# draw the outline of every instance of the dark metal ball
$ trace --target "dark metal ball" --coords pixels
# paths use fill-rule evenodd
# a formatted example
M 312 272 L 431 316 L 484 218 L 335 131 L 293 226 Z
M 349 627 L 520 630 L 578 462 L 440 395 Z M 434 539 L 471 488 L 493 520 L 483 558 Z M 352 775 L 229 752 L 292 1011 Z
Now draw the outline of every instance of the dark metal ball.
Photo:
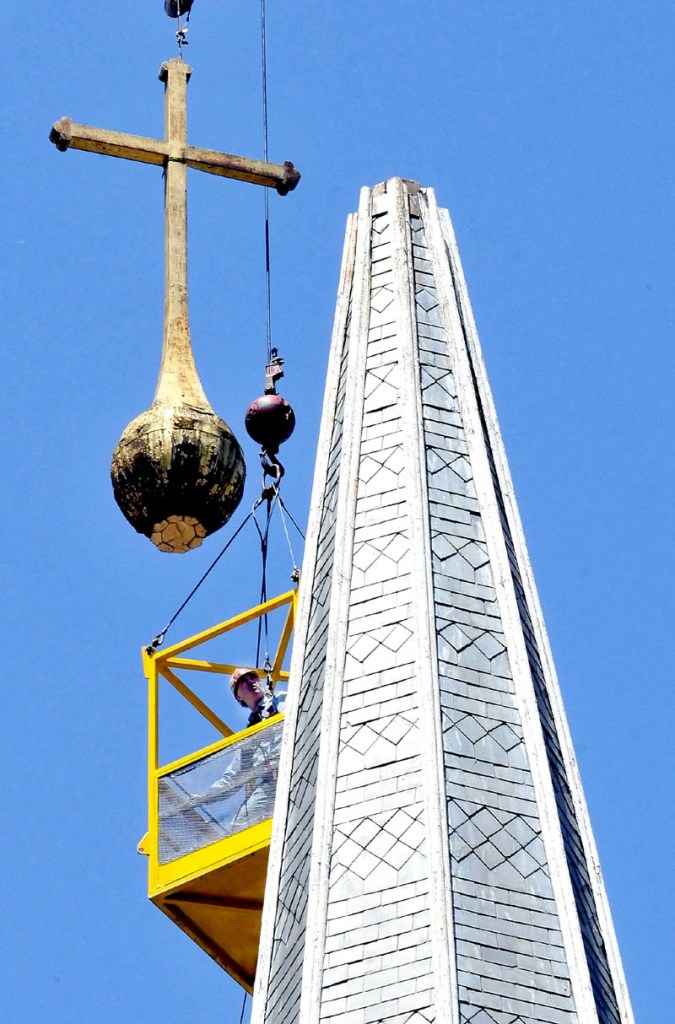
M 166 14 L 170 17 L 176 19 L 180 16 L 189 13 L 194 0 L 165 0 L 164 6 Z
M 256 399 L 250 404 L 245 417 L 245 426 L 249 436 L 263 447 L 267 453 L 271 455 L 276 454 L 280 445 L 290 437 L 295 427 L 295 415 L 289 403 L 281 396 L 274 394 L 266 394 Z

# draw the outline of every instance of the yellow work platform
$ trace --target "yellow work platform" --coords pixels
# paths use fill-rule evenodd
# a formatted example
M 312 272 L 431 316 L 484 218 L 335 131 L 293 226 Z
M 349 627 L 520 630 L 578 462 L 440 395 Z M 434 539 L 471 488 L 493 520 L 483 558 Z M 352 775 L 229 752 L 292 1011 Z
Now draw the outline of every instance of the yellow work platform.
M 236 733 L 181 677 L 187 672 L 229 676 L 237 665 L 224 662 L 195 659 L 187 653 L 259 618 L 279 611 L 284 614 L 270 676 L 273 686 L 288 679 L 284 664 L 294 622 L 297 592 L 293 590 L 165 650 L 144 652 L 144 667 L 149 686 L 149 714 L 148 831 L 138 849 L 149 857 L 149 898 L 248 991 L 252 991 L 256 967 L 278 765 L 283 729 L 283 713 Z M 217 741 L 167 763 L 160 764 L 160 693 L 167 688 L 177 693 L 222 736 Z

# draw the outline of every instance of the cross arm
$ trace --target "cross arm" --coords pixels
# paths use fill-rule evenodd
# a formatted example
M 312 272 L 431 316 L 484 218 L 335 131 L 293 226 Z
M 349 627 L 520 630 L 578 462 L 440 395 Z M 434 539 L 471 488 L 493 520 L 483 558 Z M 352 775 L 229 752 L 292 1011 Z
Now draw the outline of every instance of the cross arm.
M 209 173 L 274 188 L 282 196 L 295 189 L 301 177 L 300 173 L 290 161 L 278 164 L 228 154 L 192 146 L 187 146 L 185 160 L 187 166 Z
M 50 134 L 50 140 L 61 152 L 71 148 L 162 166 L 170 159 L 204 172 L 274 188 L 280 195 L 285 195 L 296 187 L 300 179 L 300 173 L 289 160 L 281 164 L 247 158 L 193 146 L 180 147 L 167 142 L 75 123 L 67 116 L 53 124 Z
M 165 164 L 169 154 L 167 142 L 75 123 L 67 116 L 53 124 L 49 138 L 61 152 L 70 148 L 82 150 L 161 166 Z

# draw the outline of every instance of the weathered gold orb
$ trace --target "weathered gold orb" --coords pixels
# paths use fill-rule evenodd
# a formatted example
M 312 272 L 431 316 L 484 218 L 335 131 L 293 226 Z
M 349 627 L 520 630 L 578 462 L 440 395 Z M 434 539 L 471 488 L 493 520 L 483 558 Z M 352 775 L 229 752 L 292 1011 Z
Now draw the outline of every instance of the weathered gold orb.
M 242 451 L 227 423 L 211 410 L 196 408 L 186 403 L 174 404 L 156 402 L 127 426 L 112 456 L 111 476 L 115 499 L 125 517 L 137 531 L 148 537 L 162 551 L 180 553 L 197 547 L 205 537 L 216 531 L 228 521 L 242 498 L 245 479 L 245 466 Z

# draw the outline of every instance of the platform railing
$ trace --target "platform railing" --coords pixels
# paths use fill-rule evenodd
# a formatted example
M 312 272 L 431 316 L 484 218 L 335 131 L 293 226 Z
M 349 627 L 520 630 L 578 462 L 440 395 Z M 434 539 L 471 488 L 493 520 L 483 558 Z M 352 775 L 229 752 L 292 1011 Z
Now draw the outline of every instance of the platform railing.
M 180 642 L 160 650 L 144 649 L 144 669 L 148 684 L 148 831 L 139 844 L 139 851 L 149 856 L 149 893 L 152 898 L 173 889 L 180 881 L 269 846 L 283 716 L 279 715 L 237 733 L 186 683 L 186 676 L 203 673 L 228 677 L 237 665 L 198 656 L 201 648 L 218 638 L 222 651 L 241 643 L 225 636 L 264 617 L 269 617 L 278 640 L 270 665 L 256 667 L 261 677 L 267 677 L 272 687 L 289 684 L 285 665 L 296 613 L 297 589 L 267 601 Z M 161 693 L 167 688 L 178 693 L 199 717 L 206 720 L 218 735 L 214 742 L 168 763 L 160 759 L 160 715 Z M 275 628 L 271 616 L 281 615 Z
M 158 820 L 158 861 L 163 865 L 199 850 L 224 838 L 235 835 L 272 817 L 283 727 L 283 715 L 278 716 L 223 741 L 219 749 L 169 770 L 159 771 L 157 779 Z

